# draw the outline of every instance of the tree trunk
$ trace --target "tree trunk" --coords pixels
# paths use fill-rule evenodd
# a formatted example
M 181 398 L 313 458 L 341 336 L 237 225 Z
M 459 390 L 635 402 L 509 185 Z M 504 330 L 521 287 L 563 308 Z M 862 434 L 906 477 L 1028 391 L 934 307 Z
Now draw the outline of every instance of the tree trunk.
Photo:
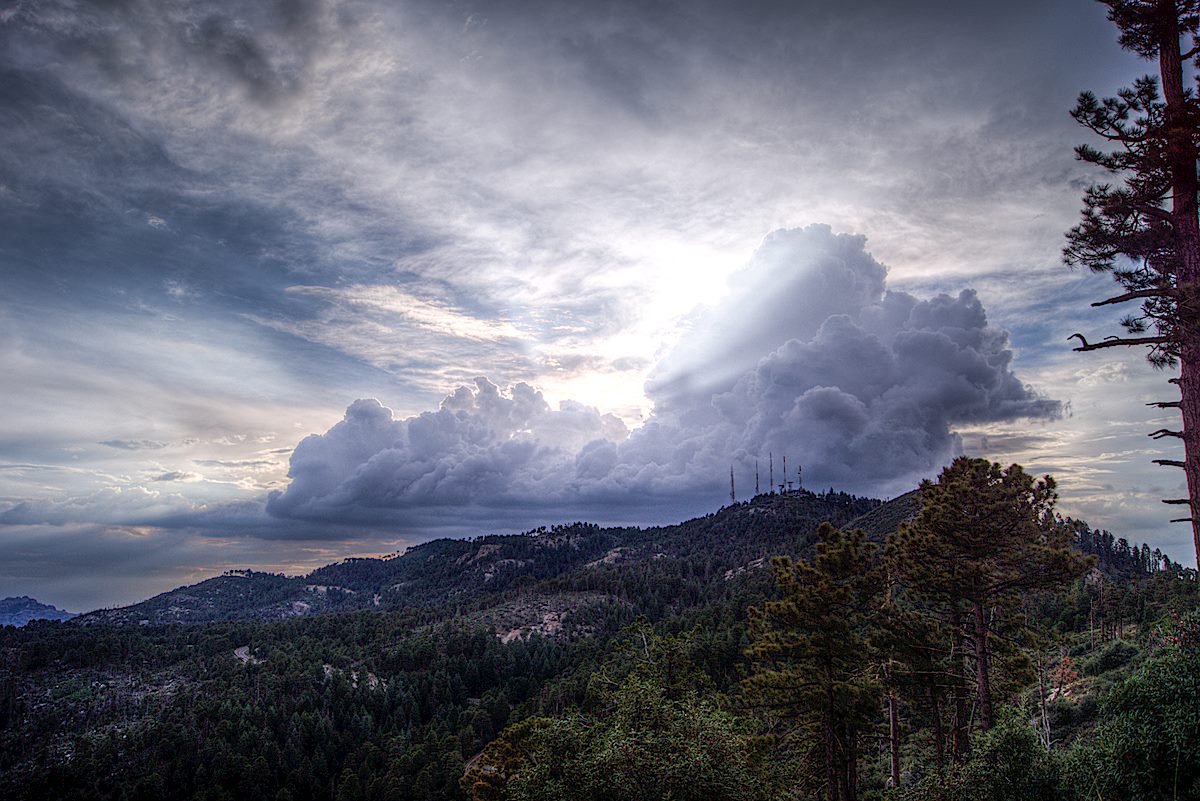
M 963 630 L 960 611 L 952 607 L 950 615 L 952 634 L 951 664 L 956 679 L 952 688 L 953 712 L 953 759 L 957 764 L 965 760 L 970 750 L 968 720 L 963 682 L 965 669 L 964 661 Z
M 839 773 L 836 757 L 837 753 L 834 714 L 834 696 L 832 672 L 831 667 L 826 664 L 826 686 L 827 706 L 825 711 L 823 724 L 825 731 L 825 758 L 828 801 L 840 801 L 839 786 Z
M 944 779 L 945 749 L 942 716 L 939 698 L 934 690 L 930 688 L 928 692 L 933 713 L 933 727 L 935 754 L 939 786 L 943 785 Z
M 1050 729 L 1048 720 L 1046 696 L 1046 687 L 1044 675 L 1045 665 L 1039 654 L 1037 663 L 1039 687 L 1039 695 L 1041 719 L 1041 738 L 1045 749 L 1049 752 L 1051 743 Z
M 1196 341 L 1200 334 L 1193 323 L 1190 334 L 1185 327 L 1181 347 L 1180 387 L 1185 451 L 1185 469 L 1190 507 L 1194 511 L 1190 513 L 1197 563 L 1200 567 L 1200 345 Z M 1197 294 L 1197 286 L 1191 289 L 1193 299 Z
M 900 781 L 899 730 L 899 720 L 896 693 L 892 692 L 889 696 L 890 771 L 890 786 L 898 789 Z
M 982 603 L 973 601 L 972 610 L 974 622 L 974 636 L 976 671 L 977 697 L 979 704 L 982 728 L 986 731 L 992 727 L 993 723 L 989 667 L 988 628 Z
M 1171 222 L 1176 236 L 1178 261 L 1176 280 L 1180 351 L 1180 374 L 1178 382 L 1181 394 L 1182 433 L 1185 452 L 1185 471 L 1197 567 L 1200 567 L 1200 219 L 1197 212 L 1197 151 L 1194 138 L 1194 123 L 1187 107 L 1176 3 L 1172 0 L 1163 0 L 1160 5 L 1162 30 L 1159 45 L 1159 66 L 1164 98 L 1166 103 L 1167 159 L 1172 180 L 1172 199 Z
M 852 725 L 847 725 L 846 730 L 845 785 L 845 801 L 857 801 L 858 734 L 856 728 Z
M 1093 653 L 1095 649 L 1094 606 L 1090 591 L 1088 594 L 1089 603 L 1088 620 L 1089 642 L 1089 653 Z

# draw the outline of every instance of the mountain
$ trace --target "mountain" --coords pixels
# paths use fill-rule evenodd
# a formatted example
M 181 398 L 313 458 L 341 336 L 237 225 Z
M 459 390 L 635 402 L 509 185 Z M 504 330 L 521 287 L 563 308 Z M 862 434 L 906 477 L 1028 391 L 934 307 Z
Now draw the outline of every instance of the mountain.
M 23 626 L 33 620 L 49 620 L 62 621 L 74 618 L 75 614 L 59 609 L 52 605 L 43 604 L 27 596 L 0 598 L 0 625 Z
M 238 570 L 125 607 L 90 613 L 65 624 L 0 628 L 0 797 L 16 801 L 161 798 L 206 799 L 262 798 L 462 801 L 472 795 L 463 786 L 464 772 L 506 735 L 582 721 L 597 725 L 615 708 L 653 721 L 717 705 L 720 696 L 738 698 L 758 614 L 779 591 L 769 566 L 772 555 L 810 556 L 819 524 L 825 520 L 880 541 L 920 508 L 915 492 L 884 503 L 841 493 L 764 495 L 673 526 L 619 528 L 577 523 L 509 535 L 433 540 L 390 558 L 345 560 L 296 577 Z M 1077 548 L 1096 554 L 1101 568 L 1056 596 L 1030 598 L 1025 610 L 1046 629 L 1068 632 L 1067 648 L 1081 678 L 1065 659 L 1050 672 L 1056 695 L 1035 707 L 1028 658 L 1005 654 L 995 662 L 1005 702 L 1026 704 L 1013 721 L 1029 720 L 1035 709 L 1056 743 L 1085 736 L 1098 725 L 1098 692 L 1120 680 L 1162 645 L 1157 622 L 1200 605 L 1200 587 L 1193 574 L 1119 538 L 1077 522 Z M 664 680 L 707 687 L 696 704 L 662 706 L 642 683 L 623 680 L 663 655 Z M 931 765 L 933 740 L 911 702 L 901 732 L 906 765 Z M 610 704 L 608 695 L 618 685 L 637 692 L 637 704 Z M 651 630 L 679 644 L 665 651 Z M 1020 753 L 1045 751 L 1033 740 Z
M 767 494 L 673 526 L 608 528 L 586 523 L 542 527 L 519 535 L 490 535 L 465 539 L 436 539 L 411 548 L 395 558 L 352 558 L 297 577 L 251 571 L 236 571 L 164 593 L 137 604 L 87 613 L 76 620 L 77 624 L 151 625 L 243 620 L 270 621 L 337 612 L 404 609 L 431 614 L 450 605 L 470 614 L 488 609 L 513 592 L 529 593 L 536 585 L 550 583 L 538 592 L 594 594 L 604 584 L 604 596 L 627 600 L 632 585 L 643 583 L 645 573 L 662 574 L 658 581 L 667 585 L 694 571 L 700 584 L 717 577 L 724 581 L 762 567 L 773 554 L 798 552 L 808 545 L 819 522 L 853 526 L 859 518 L 870 524 L 872 534 L 891 519 L 879 501 L 837 492 L 817 493 L 798 491 L 784 495 Z M 679 591 L 698 593 L 699 585 Z M 690 566 L 682 574 L 678 563 Z

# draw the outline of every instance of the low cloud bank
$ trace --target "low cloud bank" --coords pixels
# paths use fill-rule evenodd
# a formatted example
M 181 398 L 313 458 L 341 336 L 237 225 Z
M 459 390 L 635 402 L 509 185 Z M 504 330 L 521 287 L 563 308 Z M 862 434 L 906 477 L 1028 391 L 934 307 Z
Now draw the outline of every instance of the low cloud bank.
M 727 493 L 729 465 L 733 464 L 744 497 L 753 486 L 756 458 L 766 487 L 768 453 L 775 453 L 777 481 L 784 453 L 792 466 L 803 464 L 806 484 L 885 494 L 907 487 L 961 452 L 954 425 L 1058 417 L 1062 404 L 1040 396 L 1013 373 L 1007 332 L 988 325 L 984 308 L 972 290 L 924 299 L 886 288 L 886 269 L 866 251 L 864 237 L 834 234 L 827 226 L 815 226 L 771 233 L 720 303 L 697 314 L 683 340 L 651 371 L 646 393 L 656 406 L 645 425 L 630 432 L 618 418 L 571 400 L 553 409 L 536 389 L 522 382 L 504 391 L 483 377 L 449 395 L 437 410 L 400 420 L 376 400 L 357 400 L 330 431 L 304 439 L 292 453 L 288 489 L 270 495 L 266 511 L 276 518 L 314 521 L 428 525 L 436 520 L 489 519 L 503 526 L 526 525 L 548 517 L 665 520 L 718 505 Z

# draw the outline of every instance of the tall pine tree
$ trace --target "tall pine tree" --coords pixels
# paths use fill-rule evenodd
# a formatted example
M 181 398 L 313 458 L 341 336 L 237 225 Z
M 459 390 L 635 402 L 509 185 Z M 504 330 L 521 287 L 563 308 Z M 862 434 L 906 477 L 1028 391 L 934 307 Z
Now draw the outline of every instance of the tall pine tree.
M 926 481 L 921 486 L 923 505 L 921 512 L 889 539 L 886 556 L 891 575 L 908 592 L 926 601 L 927 605 L 953 632 L 950 662 L 961 665 L 967 655 L 973 661 L 975 694 L 982 728 L 989 729 L 995 720 L 992 686 L 992 639 L 996 624 L 1028 591 L 1061 587 L 1086 570 L 1087 560 L 1070 549 L 1071 531 L 1057 520 L 1052 510 L 1057 497 L 1052 477 L 1036 480 L 1016 464 L 1006 468 L 986 460 L 960 457 L 941 472 L 937 483 Z M 962 755 L 965 720 L 961 710 L 956 715 L 956 754 Z
M 867 541 L 863 531 L 844 532 L 826 523 L 818 531 L 819 540 L 813 560 L 797 562 L 779 556 L 772 561 L 782 597 L 750 612 L 754 642 L 746 652 L 754 669 L 743 685 L 748 702 L 795 721 L 811 752 L 819 756 L 823 769 L 814 783 L 824 785 L 827 801 L 856 801 L 858 788 L 857 768 L 859 738 L 874 718 L 881 693 L 875 662 L 885 587 L 875 545 Z
M 1200 0 L 1103 0 L 1120 32 L 1120 46 L 1158 64 L 1158 77 L 1147 76 L 1103 102 L 1090 92 L 1081 93 L 1072 117 L 1115 147 L 1107 152 L 1084 144 L 1075 150 L 1079 159 L 1106 169 L 1118 183 L 1094 185 L 1085 194 L 1082 221 L 1069 232 L 1064 257 L 1068 263 L 1111 274 L 1125 292 L 1092 305 L 1097 306 L 1141 301 L 1140 311 L 1128 314 L 1122 322 L 1131 335 L 1090 342 L 1080 333 L 1078 352 L 1121 346 L 1149 346 L 1148 361 L 1160 368 L 1178 365 L 1180 398 L 1156 404 L 1162 408 L 1179 408 L 1182 418 L 1181 430 L 1160 429 L 1150 436 L 1182 439 L 1185 461 L 1161 459 L 1157 463 L 1185 469 L 1188 497 L 1164 502 L 1189 506 L 1191 513 L 1181 520 L 1192 524 L 1197 561 L 1200 566 L 1200 228 L 1197 167 L 1200 156 L 1200 115 L 1195 94 L 1185 86 L 1185 64 L 1200 55 Z M 1180 43 L 1185 36 L 1191 41 L 1187 50 Z

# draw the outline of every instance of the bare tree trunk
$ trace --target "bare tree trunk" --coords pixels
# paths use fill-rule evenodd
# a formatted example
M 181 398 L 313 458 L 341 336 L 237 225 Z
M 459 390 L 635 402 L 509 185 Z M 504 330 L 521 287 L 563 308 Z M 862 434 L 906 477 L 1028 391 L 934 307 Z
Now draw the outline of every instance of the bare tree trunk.
M 1193 324 L 1191 333 L 1185 331 L 1181 351 L 1180 385 L 1185 451 L 1185 469 L 1190 507 L 1194 511 L 1190 514 L 1198 566 L 1200 563 L 1200 347 L 1196 341 L 1200 333 Z M 1194 302 L 1198 288 L 1193 286 L 1191 293 Z
M 989 667 L 988 628 L 982 603 L 973 601 L 972 610 L 974 622 L 974 634 L 977 696 L 979 704 L 982 728 L 986 731 L 992 727 L 993 722 Z
M 1162 30 L 1159 45 L 1159 68 L 1166 108 L 1167 158 L 1172 179 L 1172 200 L 1171 221 L 1177 240 L 1178 263 L 1176 280 L 1180 349 L 1180 375 L 1178 381 L 1181 394 L 1182 433 L 1185 452 L 1185 471 L 1195 551 L 1200 568 L 1200 219 L 1197 206 L 1197 152 L 1194 137 L 1195 124 L 1189 111 L 1185 94 L 1177 8 L 1174 0 L 1164 0 L 1160 4 Z

